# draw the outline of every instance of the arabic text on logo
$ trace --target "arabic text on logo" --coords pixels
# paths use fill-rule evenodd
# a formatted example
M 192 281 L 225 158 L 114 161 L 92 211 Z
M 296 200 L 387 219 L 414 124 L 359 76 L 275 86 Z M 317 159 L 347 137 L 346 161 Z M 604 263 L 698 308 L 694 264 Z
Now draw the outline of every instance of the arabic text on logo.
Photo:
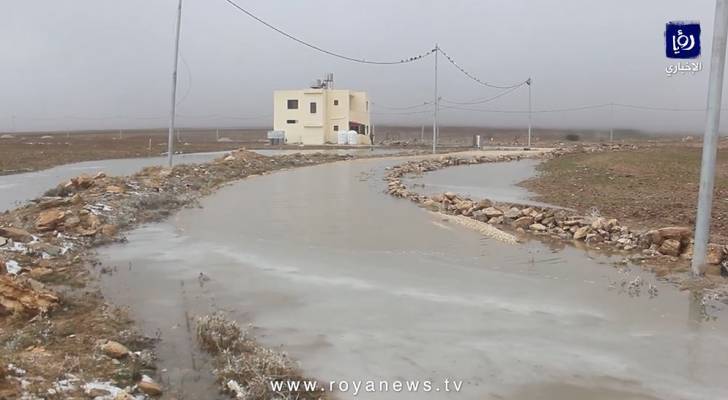
M 671 21 L 666 24 L 665 35 L 665 53 L 668 58 L 681 59 L 692 59 L 700 56 L 701 49 L 700 36 L 701 30 L 699 22 L 689 21 Z

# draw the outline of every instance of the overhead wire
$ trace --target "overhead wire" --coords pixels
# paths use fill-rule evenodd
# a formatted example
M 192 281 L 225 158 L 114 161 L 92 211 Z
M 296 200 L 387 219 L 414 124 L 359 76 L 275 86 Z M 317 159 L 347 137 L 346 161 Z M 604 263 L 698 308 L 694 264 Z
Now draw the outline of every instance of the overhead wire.
M 234 8 L 267 27 L 290 39 L 310 48 L 325 54 L 342 59 L 353 62 L 368 64 L 385 65 L 404 64 L 420 60 L 434 53 L 437 49 L 431 49 L 418 55 L 397 60 L 390 60 L 386 61 L 378 60 L 369 60 L 347 56 L 331 50 L 325 49 L 319 46 L 306 41 L 295 36 L 269 23 L 238 4 L 232 0 L 224 0 Z
M 522 86 L 517 86 L 512 88 L 511 88 L 500 93 L 494 96 L 486 98 L 474 99 L 470 101 L 460 101 L 450 100 L 445 98 L 441 98 L 440 101 L 447 103 L 459 105 L 466 105 L 483 104 L 492 101 L 509 94 L 516 90 Z
M 453 59 L 448 53 L 444 51 L 441 47 L 437 46 L 435 50 L 440 52 L 446 59 L 449 62 L 454 66 L 462 73 L 467 77 L 479 84 L 483 86 L 499 89 L 509 89 L 521 86 L 530 83 L 530 78 L 520 82 L 510 85 L 497 85 L 489 83 L 468 72 Z
M 381 108 L 393 110 L 407 110 L 421 107 L 431 105 L 434 103 L 430 102 L 424 102 L 417 104 L 406 106 L 391 106 L 383 105 L 378 102 L 372 102 L 372 105 L 378 107 L 376 108 Z

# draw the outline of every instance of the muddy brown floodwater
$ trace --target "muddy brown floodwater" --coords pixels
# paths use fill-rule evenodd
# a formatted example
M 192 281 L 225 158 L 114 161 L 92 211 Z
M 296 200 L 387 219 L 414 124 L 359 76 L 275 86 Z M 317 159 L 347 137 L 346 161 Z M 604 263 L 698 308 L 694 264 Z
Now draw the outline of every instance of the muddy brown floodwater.
M 146 226 L 129 233 L 127 244 L 100 249 L 102 261 L 117 270 L 102 279 L 105 295 L 116 304 L 127 305 L 144 330 L 162 337 L 159 349 L 164 380 L 185 393 L 185 398 L 212 398 L 215 389 L 204 358 L 197 350 L 189 321 L 196 315 L 222 310 L 245 325 L 249 323 L 262 344 L 283 349 L 299 361 L 304 374 L 324 380 L 432 380 L 440 388 L 445 378 L 464 381 L 461 393 L 359 393 L 358 398 L 389 399 L 451 398 L 466 399 L 713 399 L 728 397 L 728 334 L 728 324 L 722 309 L 706 309 L 701 299 L 657 281 L 638 267 L 615 269 L 607 257 L 567 247 L 557 252 L 538 242 L 510 245 L 486 239 L 460 226 L 447 224 L 435 215 L 384 193 L 383 170 L 397 160 L 359 160 L 291 170 L 250 178 L 227 187 L 202 201 L 202 208 L 182 210 L 168 222 Z M 649 296 L 646 289 L 627 290 L 637 277 L 658 287 L 658 297 Z M 481 168 L 460 170 L 464 174 L 487 174 L 490 166 L 506 175 L 510 169 L 488 163 Z M 341 398 L 353 398 L 352 392 L 336 394 Z

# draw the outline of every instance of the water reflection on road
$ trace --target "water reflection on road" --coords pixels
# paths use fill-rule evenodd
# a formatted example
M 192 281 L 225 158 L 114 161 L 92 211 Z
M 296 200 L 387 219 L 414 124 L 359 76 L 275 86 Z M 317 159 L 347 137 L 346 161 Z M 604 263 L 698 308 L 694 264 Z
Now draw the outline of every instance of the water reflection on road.
M 324 380 L 409 379 L 464 380 L 463 393 L 359 393 L 360 398 L 557 399 L 700 399 L 728 397 L 727 325 L 722 317 L 705 323 L 690 296 L 658 282 L 659 297 L 628 296 L 609 284 L 639 274 L 651 281 L 651 276 L 638 271 L 616 271 L 605 257 L 570 248 L 555 252 L 537 242 L 514 246 L 480 238 L 478 234 L 456 225 L 450 225 L 413 204 L 384 195 L 383 170 L 392 160 L 359 160 L 291 170 L 253 178 L 231 185 L 202 201 L 203 208 L 182 210 L 172 221 L 140 228 L 129 235 L 129 243 L 101 249 L 105 264 L 119 266 L 117 272 L 103 280 L 105 294 L 115 303 L 130 305 L 132 314 L 150 332 L 160 329 L 164 340 L 159 348 L 168 380 L 183 387 L 187 394 L 209 397 L 209 377 L 199 371 L 201 359 L 184 324 L 187 316 L 224 309 L 242 323 L 252 323 L 257 336 L 268 346 L 280 346 L 300 361 L 304 372 Z M 198 282 L 200 271 L 211 278 L 209 282 Z M 472 172 L 485 174 L 489 164 Z
M 20 205 L 24 202 L 42 195 L 45 191 L 71 178 L 82 174 L 93 175 L 99 172 L 104 172 L 108 175 L 128 175 L 136 172 L 145 167 L 166 165 L 167 157 L 156 157 L 100 160 L 67 164 L 39 171 L 0 176 L 0 212 Z M 308 154 L 323 152 L 341 154 L 364 155 L 375 154 L 384 155 L 400 152 L 400 149 L 375 149 L 366 148 L 362 149 L 317 150 L 299 149 L 271 149 L 251 150 L 267 156 L 297 153 Z M 228 152 L 217 152 L 195 153 L 175 155 L 175 164 L 187 164 L 208 162 Z

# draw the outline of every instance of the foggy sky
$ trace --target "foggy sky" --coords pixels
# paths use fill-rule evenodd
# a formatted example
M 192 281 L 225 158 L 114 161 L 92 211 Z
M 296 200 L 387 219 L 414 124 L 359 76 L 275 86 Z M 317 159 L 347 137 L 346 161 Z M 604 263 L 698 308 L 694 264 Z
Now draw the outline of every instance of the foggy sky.
M 414 56 L 438 44 L 469 71 L 487 81 L 507 84 L 533 77 L 533 108 L 539 110 L 613 102 L 672 108 L 705 108 L 714 8 L 713 0 L 626 0 L 604 1 L 578 0 L 396 0 L 267 0 L 237 0 L 239 4 L 271 23 L 319 46 L 354 57 L 389 60 Z M 165 127 L 168 121 L 176 0 L 0 0 L 0 132 L 15 130 Z M 377 111 L 392 113 L 404 112 L 382 108 L 414 105 L 433 99 L 433 57 L 405 65 L 383 66 L 353 64 L 314 51 L 279 35 L 232 8 L 224 0 L 184 0 L 178 97 L 179 126 L 268 127 L 272 124 L 272 90 L 303 88 L 327 72 L 334 73 L 336 87 L 368 91 Z M 664 57 L 664 24 L 671 20 L 697 20 L 702 23 L 703 70 L 694 75 L 667 77 L 665 69 L 672 61 Z M 614 127 L 651 130 L 703 132 L 704 112 L 661 112 L 615 108 Z M 500 91 L 476 85 L 439 57 L 439 94 L 446 99 L 461 101 L 495 95 Z M 607 128 L 611 121 L 608 109 L 533 115 L 536 128 Z M 475 112 L 444 109 L 440 114 L 441 124 L 524 127 L 528 115 Z M 527 110 L 527 90 L 522 88 L 491 103 L 466 107 L 495 110 Z M 433 117 L 429 114 L 373 114 L 377 124 L 431 125 Z

